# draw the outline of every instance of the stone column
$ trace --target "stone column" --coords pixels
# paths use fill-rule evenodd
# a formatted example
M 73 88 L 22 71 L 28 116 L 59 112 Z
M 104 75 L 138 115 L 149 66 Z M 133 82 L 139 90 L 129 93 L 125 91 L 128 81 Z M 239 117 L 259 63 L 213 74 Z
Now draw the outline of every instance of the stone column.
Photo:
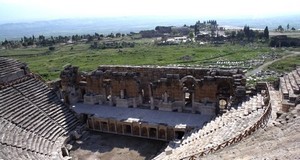
M 196 106 L 194 104 L 194 93 L 190 93 L 192 94 L 192 113 L 196 113 L 196 107 L 195 109 Z
M 107 122 L 107 131 L 110 132 L 110 123 L 108 119 Z
M 141 124 L 139 124 L 139 136 L 141 136 Z
M 150 104 L 152 111 L 155 107 L 154 106 L 154 100 L 152 96 L 150 98 Z
M 136 98 L 133 98 L 133 108 L 137 108 L 137 105 Z
M 139 99 L 139 103 L 137 104 L 142 104 L 143 102 L 143 98 L 141 94 L 139 94 L 138 101 Z
M 91 118 L 92 125 L 93 127 L 93 131 L 95 129 L 94 120 L 95 119 Z
M 167 103 L 168 101 L 168 95 L 166 91 L 164 94 L 164 103 Z
M 148 85 L 149 89 L 150 103 L 150 107 L 153 111 L 154 107 L 154 100 L 152 92 L 151 84 Z
M 99 125 L 101 132 L 102 130 L 102 125 L 100 120 L 98 120 Z
M 178 112 L 182 112 L 182 111 L 185 106 L 185 92 L 183 92 L 183 96 L 182 105 L 179 106 L 178 111 Z
M 113 106 L 113 99 L 112 90 L 111 86 L 109 86 L 110 96 L 111 96 L 109 100 L 109 105 Z
M 124 99 L 124 90 L 122 90 L 124 89 L 120 90 L 120 98 L 123 99 Z

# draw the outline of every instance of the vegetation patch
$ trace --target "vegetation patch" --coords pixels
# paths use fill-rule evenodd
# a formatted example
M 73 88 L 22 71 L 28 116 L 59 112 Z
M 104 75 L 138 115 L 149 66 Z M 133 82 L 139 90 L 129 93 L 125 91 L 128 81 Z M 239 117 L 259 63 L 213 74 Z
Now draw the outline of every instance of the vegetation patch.
M 292 71 L 292 70 L 296 69 L 297 66 L 300 66 L 300 55 L 295 56 L 289 57 L 288 57 L 281 60 L 275 62 L 268 66 L 267 68 L 270 70 L 276 71 L 281 73 L 288 72 Z
M 166 46 L 159 46 L 147 43 L 137 43 L 134 48 L 129 48 L 115 49 L 91 49 L 89 43 L 78 43 L 80 44 L 55 45 L 55 50 L 49 52 L 49 47 L 42 47 L 18 49 L 0 50 L 0 56 L 5 56 L 15 58 L 27 63 L 32 71 L 42 76 L 46 80 L 52 80 L 59 77 L 59 70 L 62 70 L 64 65 L 69 64 L 79 66 L 82 71 L 92 71 L 99 65 L 168 65 L 172 64 L 197 65 L 204 65 L 208 62 L 215 62 L 221 59 L 230 61 L 233 60 L 239 60 L 244 61 L 249 60 L 264 54 L 268 54 L 272 50 L 266 45 L 246 45 L 232 45 L 228 44 L 218 45 L 199 45 L 198 43 L 194 43 Z M 44 54 L 42 53 L 49 53 L 50 54 Z

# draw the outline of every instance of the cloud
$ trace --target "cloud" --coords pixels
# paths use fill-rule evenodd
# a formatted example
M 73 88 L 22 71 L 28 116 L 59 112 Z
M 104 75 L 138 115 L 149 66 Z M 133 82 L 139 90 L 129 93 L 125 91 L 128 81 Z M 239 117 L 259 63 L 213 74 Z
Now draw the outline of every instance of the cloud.
M 252 0 L 248 1 L 236 0 L 216 0 L 212 1 L 188 0 L 129 0 L 53 0 L 0 0 L 0 18 L 8 18 L 17 17 L 20 19 L 41 18 L 49 18 L 53 19 L 57 18 L 96 17 L 119 16 L 140 16 L 144 15 L 163 16 L 178 16 L 213 17 L 230 17 L 243 16 L 260 17 L 293 13 L 300 13 L 298 6 L 300 6 L 300 1 L 296 0 L 275 1 L 273 0 Z

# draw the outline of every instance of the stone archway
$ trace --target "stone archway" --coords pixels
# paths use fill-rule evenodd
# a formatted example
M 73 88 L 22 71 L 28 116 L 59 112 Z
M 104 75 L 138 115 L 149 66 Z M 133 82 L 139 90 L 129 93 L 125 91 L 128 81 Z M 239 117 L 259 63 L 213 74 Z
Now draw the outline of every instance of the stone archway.
M 166 139 L 166 133 L 165 129 L 159 129 L 158 138 L 161 139 Z
M 97 130 L 101 130 L 100 123 L 99 121 L 95 120 L 94 123 L 94 129 Z
M 184 131 L 175 131 L 175 139 L 182 139 L 185 133 Z
M 183 98 L 184 106 L 187 107 L 192 107 L 194 102 L 194 95 L 195 89 L 197 82 L 196 78 L 190 75 L 183 77 L 180 81 L 180 83 L 182 87 L 183 94 Z
M 101 124 L 101 127 L 102 131 L 108 131 L 108 123 L 107 122 L 103 122 L 103 121 L 99 124 Z
M 116 132 L 115 128 L 116 128 L 115 124 L 114 123 L 110 123 L 109 126 L 109 131 L 112 132 Z
M 232 94 L 232 87 L 228 82 L 224 81 L 223 81 L 219 83 L 218 82 L 217 91 L 217 96 L 216 94 L 217 100 L 217 104 L 216 102 L 217 108 L 217 114 L 219 113 L 223 113 L 223 111 L 227 109 L 230 102 L 230 101 Z
M 224 81 L 219 83 L 218 82 L 217 91 L 218 96 L 226 97 L 230 97 L 232 91 L 232 87 L 231 86 L 228 82 Z
M 128 134 L 131 135 L 132 133 L 132 129 L 131 125 L 125 124 L 124 127 L 124 134 Z
M 133 126 L 133 135 L 139 136 L 140 134 L 140 127 L 138 126 Z
M 141 136 L 146 137 L 148 137 L 148 131 L 146 127 L 142 127 L 141 132 Z
M 153 138 L 157 138 L 157 129 L 155 128 L 149 128 L 149 137 Z

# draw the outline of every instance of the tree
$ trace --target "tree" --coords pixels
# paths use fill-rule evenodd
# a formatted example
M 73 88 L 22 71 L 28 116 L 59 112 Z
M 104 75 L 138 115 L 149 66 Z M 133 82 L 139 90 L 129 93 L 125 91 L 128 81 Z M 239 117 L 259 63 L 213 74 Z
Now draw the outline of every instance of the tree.
M 191 39 L 195 38 L 194 37 L 194 33 L 193 32 L 189 32 L 189 36 L 187 36 Z
M 287 30 L 289 30 L 290 26 L 291 25 L 287 24 Z
M 236 35 L 237 39 L 242 40 L 244 39 L 245 35 L 245 33 L 241 30 L 239 31 L 238 31 Z
M 297 30 L 293 27 L 290 29 L 293 31 Z
M 116 33 L 116 37 L 121 37 L 121 33 Z
M 249 42 L 251 34 L 250 29 L 250 27 L 246 25 L 245 27 L 244 25 L 244 30 L 243 28 L 244 33 L 248 40 Z
M 269 38 L 269 33 L 268 26 L 266 26 L 264 30 L 264 38 L 268 40 Z
M 112 32 L 111 34 L 107 35 L 107 37 L 114 38 L 115 36 Z
M 282 26 L 280 24 L 277 29 L 278 31 L 283 32 L 284 30 Z
M 236 31 L 231 31 L 230 36 L 232 37 L 230 38 L 235 38 L 236 36 Z

